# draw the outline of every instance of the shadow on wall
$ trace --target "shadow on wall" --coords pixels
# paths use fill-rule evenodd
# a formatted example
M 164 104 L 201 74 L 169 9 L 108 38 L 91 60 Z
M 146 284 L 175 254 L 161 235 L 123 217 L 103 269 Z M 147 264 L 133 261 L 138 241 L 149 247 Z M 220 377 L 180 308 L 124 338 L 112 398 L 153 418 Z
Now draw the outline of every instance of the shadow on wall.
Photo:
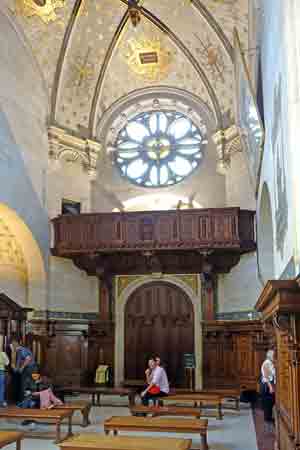
M 264 183 L 260 200 L 260 204 L 258 209 L 259 213 L 258 222 L 258 234 L 257 238 L 258 244 L 258 254 L 259 270 L 264 282 L 274 278 L 274 234 L 271 202 L 269 190 L 266 183 Z
M 32 307 L 45 308 L 46 304 L 46 268 L 47 264 L 49 243 L 48 218 L 46 212 L 42 206 L 39 198 L 33 187 L 32 182 L 28 174 L 19 148 L 13 139 L 9 124 L 3 111 L 0 108 L 0 177 L 1 181 L 0 200 L 0 216 L 7 224 L 9 228 L 15 236 L 23 252 L 28 270 L 28 305 Z

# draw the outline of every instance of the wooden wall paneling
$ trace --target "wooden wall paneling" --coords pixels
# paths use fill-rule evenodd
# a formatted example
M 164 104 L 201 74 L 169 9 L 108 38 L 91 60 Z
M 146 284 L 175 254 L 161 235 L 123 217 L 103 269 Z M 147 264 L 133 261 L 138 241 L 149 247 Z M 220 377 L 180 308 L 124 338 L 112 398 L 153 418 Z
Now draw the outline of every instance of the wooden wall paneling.
M 88 351 L 88 384 L 93 384 L 94 382 L 96 370 L 100 364 L 104 364 L 110 366 L 112 377 L 114 370 L 114 323 L 110 321 L 99 321 L 90 323 L 89 328 L 89 336 L 88 340 L 89 344 Z
M 204 336 L 203 349 L 204 360 L 203 362 L 204 386 L 208 388 L 220 387 L 221 388 L 238 386 L 243 390 L 256 390 L 261 364 L 267 349 L 267 345 L 263 338 L 263 325 L 258 321 L 205 321 L 203 324 L 203 338 Z

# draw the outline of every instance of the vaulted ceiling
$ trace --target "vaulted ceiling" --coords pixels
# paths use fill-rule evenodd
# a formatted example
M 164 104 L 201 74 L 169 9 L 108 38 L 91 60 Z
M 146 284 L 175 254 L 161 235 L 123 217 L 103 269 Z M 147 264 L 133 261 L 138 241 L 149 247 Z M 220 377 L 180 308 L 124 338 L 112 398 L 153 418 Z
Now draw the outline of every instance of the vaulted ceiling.
M 247 47 L 248 33 L 248 0 L 145 0 L 140 3 L 141 21 L 135 28 L 129 19 L 127 0 L 8 0 L 15 19 L 22 27 L 39 65 L 48 89 L 50 109 L 50 123 L 87 138 L 94 138 L 97 123 L 105 111 L 117 100 L 135 90 L 150 86 L 171 86 L 186 90 L 195 95 L 208 105 L 214 115 L 217 128 L 226 127 L 234 121 L 233 30 L 236 26 L 243 44 Z M 157 66 L 140 64 L 139 55 L 143 50 L 146 55 L 159 54 Z

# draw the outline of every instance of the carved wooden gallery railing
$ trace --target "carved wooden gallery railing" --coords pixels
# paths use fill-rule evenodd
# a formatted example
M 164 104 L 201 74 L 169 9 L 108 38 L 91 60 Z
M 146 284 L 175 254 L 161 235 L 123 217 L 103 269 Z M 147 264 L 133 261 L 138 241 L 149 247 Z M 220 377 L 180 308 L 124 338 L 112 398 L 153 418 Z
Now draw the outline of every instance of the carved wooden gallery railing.
M 100 256 L 106 254 L 110 258 L 110 266 L 114 267 L 120 263 L 120 255 L 127 254 L 131 257 L 136 253 L 137 257 L 151 257 L 150 265 L 153 271 L 160 271 L 160 265 L 166 266 L 171 261 L 153 260 L 153 255 L 164 258 L 168 254 L 176 252 L 175 260 L 184 251 L 192 257 L 202 252 L 232 252 L 238 259 L 240 254 L 252 251 L 256 249 L 254 234 L 254 212 L 237 208 L 181 210 L 147 212 L 83 214 L 76 216 L 66 215 L 60 216 L 52 220 L 54 228 L 54 245 L 52 251 L 54 255 L 72 258 L 75 263 L 88 271 L 93 272 L 91 259 L 99 256 L 97 266 L 105 264 Z M 127 261 L 124 267 L 118 269 L 120 274 L 131 268 L 131 262 Z M 142 262 L 135 259 L 136 265 L 143 266 Z M 88 254 L 90 258 L 76 258 Z M 230 268 L 239 261 L 229 264 Z M 116 262 L 111 260 L 115 254 Z M 187 270 L 191 270 L 192 262 Z
M 275 395 L 276 401 L 276 432 L 277 448 L 280 450 L 286 450 L 299 449 L 300 445 L 300 288 L 298 284 L 295 280 L 280 280 L 276 281 L 272 280 L 267 283 L 256 305 L 256 309 L 262 313 L 265 323 L 273 326 L 276 348 L 276 391 Z

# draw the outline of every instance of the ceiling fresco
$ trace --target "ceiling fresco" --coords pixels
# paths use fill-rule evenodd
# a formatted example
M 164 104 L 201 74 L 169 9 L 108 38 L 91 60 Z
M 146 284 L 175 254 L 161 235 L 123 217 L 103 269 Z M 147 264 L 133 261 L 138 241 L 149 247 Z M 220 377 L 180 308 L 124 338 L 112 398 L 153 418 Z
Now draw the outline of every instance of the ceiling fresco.
M 151 86 L 169 86 L 187 90 L 201 99 L 212 111 L 216 118 L 216 128 L 224 128 L 233 122 L 234 81 L 233 76 L 233 28 L 237 27 L 246 49 L 248 41 L 248 0 L 145 0 L 140 3 L 141 20 L 135 28 L 130 20 L 126 0 L 9 0 L 9 9 L 23 29 L 43 74 L 49 91 L 49 99 L 51 107 L 50 122 L 86 138 L 94 138 L 95 125 L 101 116 L 114 102 L 135 90 Z

